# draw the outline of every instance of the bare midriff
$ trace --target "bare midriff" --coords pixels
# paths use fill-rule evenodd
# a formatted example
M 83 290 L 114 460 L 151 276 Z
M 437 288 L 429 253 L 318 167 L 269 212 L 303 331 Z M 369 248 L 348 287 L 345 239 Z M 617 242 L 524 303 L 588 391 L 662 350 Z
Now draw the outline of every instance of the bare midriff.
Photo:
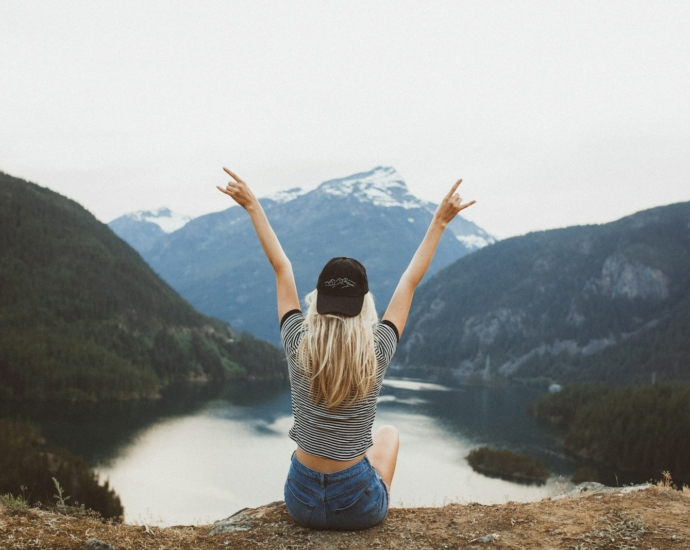
M 313 470 L 323 473 L 331 473 L 343 470 L 358 463 L 364 458 L 365 454 L 351 460 L 343 461 L 313 455 L 306 452 L 297 446 L 296 457 L 301 464 Z

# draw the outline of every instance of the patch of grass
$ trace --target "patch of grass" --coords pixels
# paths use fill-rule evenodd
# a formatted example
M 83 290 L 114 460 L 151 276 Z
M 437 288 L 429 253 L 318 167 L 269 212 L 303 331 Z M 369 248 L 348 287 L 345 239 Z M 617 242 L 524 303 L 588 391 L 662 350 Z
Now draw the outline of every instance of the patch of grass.
M 88 518 L 102 520 L 102 516 L 97 512 L 87 508 L 82 504 L 75 502 L 74 505 L 68 505 L 67 502 L 71 497 L 64 494 L 64 490 L 56 478 L 52 477 L 53 484 L 55 485 L 57 492 L 54 496 L 56 503 L 54 507 L 49 507 L 48 509 L 67 516 L 78 518 Z
M 573 548 L 577 550 L 602 550 L 614 547 L 621 550 L 638 550 L 643 542 L 643 538 L 647 532 L 642 516 L 632 514 L 615 508 L 600 518 L 596 526 L 587 532 L 575 537 L 578 542 Z
M 52 476 L 52 480 L 59 494 L 53 495 L 56 500 L 56 506 L 59 508 L 64 508 L 67 506 L 66 501 L 71 498 L 68 496 L 64 496 L 64 490 L 56 478 Z
M 4 495 L 0 495 L 0 505 L 4 505 L 14 513 L 21 512 L 26 510 L 30 507 L 28 501 L 21 496 L 15 496 L 9 493 Z

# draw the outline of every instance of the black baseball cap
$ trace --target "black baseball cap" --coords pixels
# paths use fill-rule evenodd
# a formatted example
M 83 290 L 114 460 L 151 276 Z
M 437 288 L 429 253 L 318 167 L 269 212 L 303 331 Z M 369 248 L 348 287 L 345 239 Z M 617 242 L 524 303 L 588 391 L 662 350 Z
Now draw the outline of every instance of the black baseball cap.
M 364 266 L 357 260 L 345 257 L 337 257 L 330 260 L 324 267 L 318 278 L 317 287 L 317 301 L 316 305 L 318 314 L 339 314 L 351 317 L 357 316 L 361 312 L 365 295 L 369 291 L 367 275 Z

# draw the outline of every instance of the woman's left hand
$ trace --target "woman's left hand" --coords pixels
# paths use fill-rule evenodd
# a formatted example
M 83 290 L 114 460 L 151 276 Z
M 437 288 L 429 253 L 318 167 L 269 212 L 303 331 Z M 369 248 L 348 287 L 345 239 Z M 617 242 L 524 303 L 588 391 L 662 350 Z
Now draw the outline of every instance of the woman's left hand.
M 224 167 L 223 170 L 233 178 L 227 185 L 225 188 L 217 186 L 217 189 L 233 198 L 238 204 L 247 210 L 258 202 L 248 185 L 238 176 L 230 170 Z
M 453 186 L 447 195 L 443 199 L 439 205 L 434 215 L 434 220 L 438 221 L 444 229 L 459 212 L 476 203 L 475 199 L 467 203 L 463 203 L 460 195 L 456 192 L 463 179 L 459 179 Z

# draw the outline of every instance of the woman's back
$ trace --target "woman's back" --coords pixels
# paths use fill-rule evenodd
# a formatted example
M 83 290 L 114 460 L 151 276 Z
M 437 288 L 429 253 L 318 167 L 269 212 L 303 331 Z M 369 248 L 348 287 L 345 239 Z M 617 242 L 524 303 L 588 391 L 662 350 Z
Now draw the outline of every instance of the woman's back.
M 371 431 L 376 411 L 376 404 L 385 373 L 397 346 L 397 331 L 391 322 L 378 323 L 374 328 L 374 350 L 376 362 L 375 381 L 368 394 L 358 399 L 344 401 L 334 407 L 328 407 L 325 398 L 315 401 L 311 374 L 300 361 L 300 347 L 306 334 L 305 319 L 300 310 L 293 310 L 284 316 L 281 325 L 281 338 L 287 356 L 291 386 L 292 405 L 294 424 L 289 434 L 301 449 L 312 455 L 334 460 L 347 461 L 360 457 L 373 445 Z

